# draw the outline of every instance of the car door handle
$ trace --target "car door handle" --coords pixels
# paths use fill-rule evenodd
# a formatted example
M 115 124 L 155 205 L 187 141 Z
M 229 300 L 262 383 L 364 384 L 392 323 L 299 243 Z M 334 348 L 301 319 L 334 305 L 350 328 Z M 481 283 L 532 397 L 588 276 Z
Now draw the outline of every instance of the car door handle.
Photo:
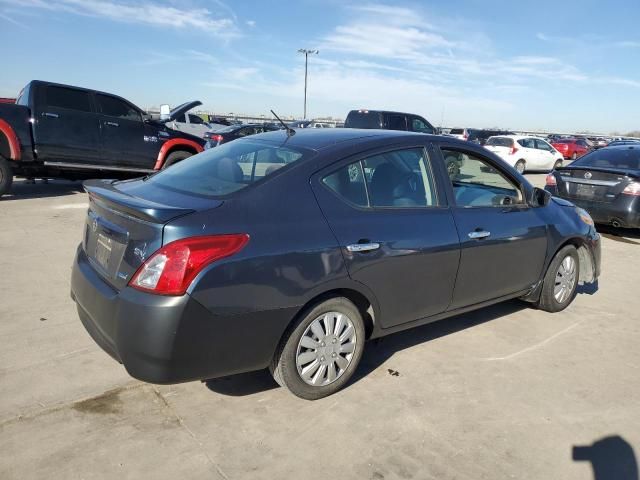
M 375 250 L 380 248 L 380 244 L 375 242 L 371 243 L 360 243 L 348 245 L 347 244 L 346 249 L 350 252 L 365 252 Z
M 45 112 L 44 113 L 43 111 L 42 116 L 52 118 L 59 118 L 59 115 L 55 113 Z
M 474 231 L 467 234 L 470 239 L 482 239 L 490 236 L 492 234 L 488 231 L 482 230 L 478 231 Z
M 113 122 L 107 121 L 106 123 L 105 121 L 105 125 L 106 125 L 114 127 L 119 127 L 119 124 L 115 122 Z

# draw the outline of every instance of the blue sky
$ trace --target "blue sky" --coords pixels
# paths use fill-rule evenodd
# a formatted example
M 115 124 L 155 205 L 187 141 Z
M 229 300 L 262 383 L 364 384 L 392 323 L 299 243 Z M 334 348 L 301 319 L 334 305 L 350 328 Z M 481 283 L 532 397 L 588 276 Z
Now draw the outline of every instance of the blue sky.
M 297 53 L 298 48 L 318 48 L 321 54 L 310 59 L 308 116 L 344 116 L 351 108 L 384 108 L 420 113 L 436 125 L 486 127 L 495 126 L 518 129 L 587 130 L 598 132 L 640 130 L 640 4 L 637 0 L 504 2 L 465 0 L 373 3 L 325 0 L 271 1 L 169 0 L 0 0 L 0 55 L 3 65 L 0 81 L 0 96 L 14 96 L 29 79 L 42 79 L 89 87 L 119 94 L 144 107 L 201 99 L 208 111 L 265 114 L 272 108 L 284 114 L 302 115 L 304 57 Z

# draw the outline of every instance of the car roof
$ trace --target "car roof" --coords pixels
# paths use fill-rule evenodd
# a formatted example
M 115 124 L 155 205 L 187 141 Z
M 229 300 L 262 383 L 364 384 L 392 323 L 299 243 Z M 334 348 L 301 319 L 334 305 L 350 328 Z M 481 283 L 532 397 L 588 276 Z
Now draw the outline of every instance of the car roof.
M 301 147 L 316 150 L 321 150 L 339 143 L 356 140 L 381 139 L 397 140 L 412 137 L 440 139 L 445 138 L 433 135 L 429 135 L 421 133 L 404 131 L 373 129 L 329 128 L 327 129 L 294 129 L 295 135 L 288 137 L 286 130 L 279 130 L 265 133 L 254 136 L 252 138 L 270 142 L 285 143 L 288 145 Z

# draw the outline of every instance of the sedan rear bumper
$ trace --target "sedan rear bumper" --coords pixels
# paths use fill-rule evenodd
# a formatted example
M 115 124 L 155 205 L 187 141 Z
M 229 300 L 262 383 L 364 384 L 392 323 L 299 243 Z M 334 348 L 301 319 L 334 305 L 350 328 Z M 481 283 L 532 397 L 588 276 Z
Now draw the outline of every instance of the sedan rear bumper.
M 123 364 L 130 375 L 146 382 L 164 384 L 207 379 L 265 368 L 271 360 L 281 336 L 293 314 L 289 309 L 270 310 L 237 315 L 223 316 L 215 315 L 187 294 L 179 297 L 152 295 L 127 287 L 118 292 L 105 282 L 92 267 L 83 250 L 79 246 L 72 270 L 71 295 L 76 304 L 81 322 L 97 344 L 117 361 Z

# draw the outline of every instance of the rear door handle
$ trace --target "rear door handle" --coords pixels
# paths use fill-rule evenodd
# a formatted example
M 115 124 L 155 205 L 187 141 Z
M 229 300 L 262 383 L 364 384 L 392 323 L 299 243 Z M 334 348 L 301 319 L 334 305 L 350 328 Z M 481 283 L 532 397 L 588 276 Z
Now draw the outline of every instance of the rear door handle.
M 467 234 L 470 239 L 482 239 L 490 236 L 492 234 L 488 231 L 482 230 L 478 231 L 474 231 Z
M 371 243 L 360 243 L 348 245 L 347 244 L 346 249 L 350 252 L 365 252 L 375 250 L 380 248 L 380 244 L 375 242 Z
M 53 118 L 59 118 L 59 115 L 55 113 L 45 112 L 44 113 L 43 111 L 42 116 Z
M 106 123 L 105 121 L 105 125 L 106 125 L 114 127 L 119 127 L 119 124 L 115 122 L 113 122 L 107 121 Z

